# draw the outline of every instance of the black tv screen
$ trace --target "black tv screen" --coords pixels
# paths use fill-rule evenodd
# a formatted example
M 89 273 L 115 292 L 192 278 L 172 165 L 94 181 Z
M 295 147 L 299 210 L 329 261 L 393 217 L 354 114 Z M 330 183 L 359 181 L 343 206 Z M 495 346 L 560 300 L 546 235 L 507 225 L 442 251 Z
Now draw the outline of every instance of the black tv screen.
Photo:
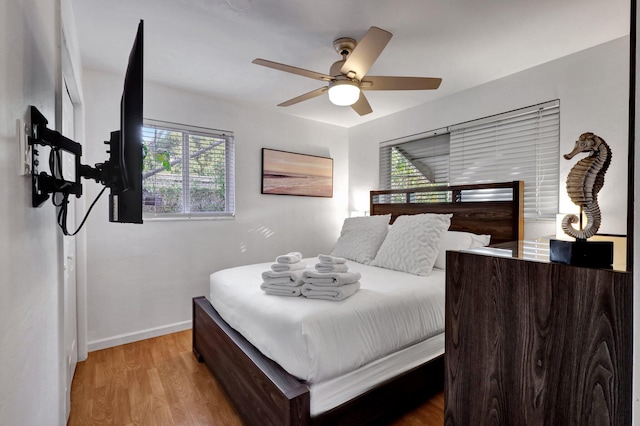
M 120 130 L 112 133 L 110 143 L 110 179 L 109 218 L 110 222 L 131 223 L 143 223 L 142 216 L 142 178 L 143 156 L 142 136 L 143 114 L 143 21 L 141 20 L 138 27 L 137 34 L 130 55 L 125 77 L 120 109 Z

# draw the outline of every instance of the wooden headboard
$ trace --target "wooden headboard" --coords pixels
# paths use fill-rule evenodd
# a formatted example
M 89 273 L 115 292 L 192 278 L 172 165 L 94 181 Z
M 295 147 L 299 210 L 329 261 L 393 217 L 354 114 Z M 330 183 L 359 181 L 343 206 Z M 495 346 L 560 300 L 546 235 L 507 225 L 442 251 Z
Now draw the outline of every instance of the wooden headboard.
M 497 183 L 475 184 L 452 186 L 438 186 L 393 190 L 378 190 L 370 192 L 370 215 L 391 214 L 391 224 L 400 215 L 428 213 L 453 213 L 450 230 L 492 235 L 491 244 L 513 241 L 522 240 L 524 235 L 523 204 L 524 183 L 520 181 Z M 487 192 L 499 192 L 501 201 L 485 201 Z

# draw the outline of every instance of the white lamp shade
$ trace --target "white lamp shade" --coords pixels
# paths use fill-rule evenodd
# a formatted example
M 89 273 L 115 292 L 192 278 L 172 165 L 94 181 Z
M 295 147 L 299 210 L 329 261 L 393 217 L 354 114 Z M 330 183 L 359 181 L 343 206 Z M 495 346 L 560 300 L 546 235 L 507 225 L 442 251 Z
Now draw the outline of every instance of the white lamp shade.
M 354 104 L 359 98 L 360 94 L 360 90 L 356 82 L 349 80 L 338 80 L 331 84 L 328 90 L 328 95 L 331 102 L 336 105 L 341 106 L 348 106 Z

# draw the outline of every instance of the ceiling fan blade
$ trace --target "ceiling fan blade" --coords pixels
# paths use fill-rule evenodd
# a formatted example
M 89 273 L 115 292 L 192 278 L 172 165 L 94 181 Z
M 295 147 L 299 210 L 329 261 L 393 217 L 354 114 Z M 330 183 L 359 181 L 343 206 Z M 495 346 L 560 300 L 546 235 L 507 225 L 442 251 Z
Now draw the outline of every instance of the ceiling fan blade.
M 327 92 L 328 88 L 326 87 L 322 87 L 289 100 L 277 105 L 284 107 L 288 106 L 307 100 L 317 97 Z
M 389 32 L 376 27 L 372 26 L 367 32 L 347 58 L 341 69 L 341 73 L 351 78 L 355 78 L 361 80 L 386 46 L 393 35 Z
M 333 77 L 320 73 L 296 67 L 275 62 L 263 59 L 257 58 L 251 62 L 255 64 L 260 65 L 282 71 L 291 73 L 305 77 L 311 78 L 323 81 L 332 81 Z
M 414 77 L 375 76 L 367 76 L 364 80 L 360 82 L 360 86 L 361 90 L 431 90 L 439 88 L 442 78 Z
M 360 116 L 368 114 L 372 112 L 371 106 L 370 105 L 364 94 L 365 93 L 360 92 L 360 95 L 358 101 L 352 105 L 351 106 L 353 110 L 357 112 Z

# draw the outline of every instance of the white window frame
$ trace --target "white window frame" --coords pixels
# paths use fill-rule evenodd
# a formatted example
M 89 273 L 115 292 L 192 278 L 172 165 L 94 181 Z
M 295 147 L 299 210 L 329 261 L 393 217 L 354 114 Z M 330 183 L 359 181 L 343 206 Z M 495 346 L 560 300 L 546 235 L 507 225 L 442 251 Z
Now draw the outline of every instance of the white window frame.
M 234 134 L 230 131 L 213 129 L 157 120 L 149 119 L 143 119 L 143 129 L 154 128 L 182 133 L 182 153 L 181 162 L 183 171 L 181 178 L 183 198 L 182 202 L 183 212 L 157 213 L 143 212 L 144 221 L 165 220 L 192 220 L 233 219 L 235 215 L 235 157 Z M 189 189 L 190 181 L 188 164 L 184 164 L 184 158 L 188 161 L 193 154 L 189 152 L 189 135 L 194 136 L 201 136 L 224 140 L 225 148 L 225 211 L 207 212 L 191 212 L 190 207 L 190 193 Z M 143 189 L 146 176 L 143 170 Z

